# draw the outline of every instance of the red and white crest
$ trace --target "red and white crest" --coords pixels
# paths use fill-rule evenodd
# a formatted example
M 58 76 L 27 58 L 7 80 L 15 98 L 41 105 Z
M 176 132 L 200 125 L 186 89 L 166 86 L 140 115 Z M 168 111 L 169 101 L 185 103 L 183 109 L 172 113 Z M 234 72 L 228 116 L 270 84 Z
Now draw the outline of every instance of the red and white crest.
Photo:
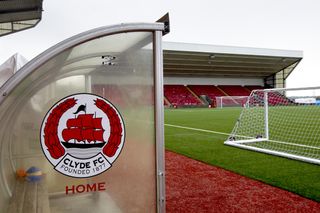
M 42 123 L 40 138 L 43 151 L 47 158 L 57 171 L 68 176 L 81 178 L 94 176 L 100 174 L 110 168 L 120 153 L 124 145 L 125 129 L 123 120 L 117 109 L 108 101 L 101 97 L 91 94 L 84 93 L 72 95 L 64 98 L 55 104 L 47 113 Z

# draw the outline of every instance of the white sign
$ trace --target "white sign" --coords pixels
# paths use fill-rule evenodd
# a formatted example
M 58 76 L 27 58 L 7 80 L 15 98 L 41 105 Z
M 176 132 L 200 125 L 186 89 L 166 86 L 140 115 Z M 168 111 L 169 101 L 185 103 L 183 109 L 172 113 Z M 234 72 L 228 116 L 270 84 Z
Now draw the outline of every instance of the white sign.
M 312 104 L 316 103 L 316 99 L 314 98 L 296 98 L 295 101 L 296 103 L 307 104 Z

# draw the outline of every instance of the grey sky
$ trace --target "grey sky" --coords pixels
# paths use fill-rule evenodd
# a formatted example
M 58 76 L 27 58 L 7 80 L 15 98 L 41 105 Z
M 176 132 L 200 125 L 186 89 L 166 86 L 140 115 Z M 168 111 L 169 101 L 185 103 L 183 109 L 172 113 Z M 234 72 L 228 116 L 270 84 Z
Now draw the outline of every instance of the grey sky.
M 171 0 L 141 0 L 129 1 L 119 0 L 115 1 L 99 0 L 81 1 L 77 0 L 44 0 L 44 9 L 42 21 L 35 28 L 11 35 L 0 37 L 0 64 L 16 52 L 20 53 L 29 60 L 56 43 L 81 32 L 97 27 L 127 22 L 153 22 L 167 12 L 170 12 L 171 33 L 164 37 L 164 41 L 168 41 L 224 45 L 296 50 L 303 50 L 304 58 L 288 80 L 288 87 L 309 86 L 320 85 L 320 71 L 318 67 L 318 61 L 320 61 L 320 0 L 203 0 L 193 1 Z

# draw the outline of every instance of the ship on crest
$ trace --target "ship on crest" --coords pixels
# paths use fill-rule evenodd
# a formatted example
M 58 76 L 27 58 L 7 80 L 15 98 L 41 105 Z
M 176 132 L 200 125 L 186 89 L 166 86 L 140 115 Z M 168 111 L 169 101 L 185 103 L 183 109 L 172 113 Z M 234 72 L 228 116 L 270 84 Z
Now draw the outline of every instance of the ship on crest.
M 105 142 L 103 138 L 104 131 L 102 124 L 102 117 L 97 117 L 93 114 L 80 114 L 73 118 L 68 119 L 66 124 L 67 128 L 63 129 L 62 134 L 62 138 L 65 140 L 62 143 L 64 147 L 69 148 L 91 148 L 96 147 L 100 148 L 104 146 L 106 142 Z

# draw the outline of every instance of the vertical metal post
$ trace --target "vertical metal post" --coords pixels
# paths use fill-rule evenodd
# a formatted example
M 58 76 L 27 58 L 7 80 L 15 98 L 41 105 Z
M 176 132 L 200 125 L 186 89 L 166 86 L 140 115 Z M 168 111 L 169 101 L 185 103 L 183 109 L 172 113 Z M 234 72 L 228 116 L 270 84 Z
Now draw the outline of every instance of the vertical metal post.
M 155 109 L 156 139 L 157 175 L 157 211 L 160 213 L 165 212 L 165 180 L 164 149 L 164 120 L 163 97 L 163 70 L 162 35 L 162 31 L 155 31 L 154 36 L 154 52 L 155 82 L 154 80 L 155 86 Z
M 268 141 L 269 139 L 269 127 L 268 123 L 269 125 L 268 112 L 268 91 L 264 91 L 264 112 L 265 128 L 265 137 Z

